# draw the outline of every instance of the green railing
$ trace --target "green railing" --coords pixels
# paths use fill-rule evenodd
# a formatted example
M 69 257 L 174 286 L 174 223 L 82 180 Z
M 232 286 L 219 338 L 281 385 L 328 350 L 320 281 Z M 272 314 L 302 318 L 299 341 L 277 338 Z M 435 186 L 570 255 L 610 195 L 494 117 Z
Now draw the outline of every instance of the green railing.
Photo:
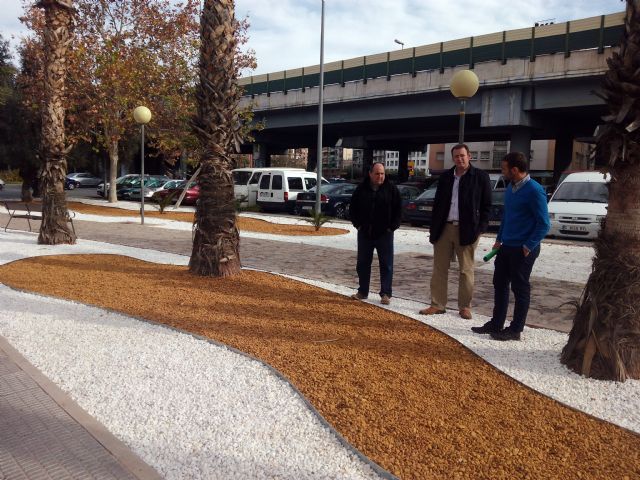
M 442 73 L 445 68 L 466 65 L 473 69 L 476 62 L 501 61 L 504 65 L 508 59 L 527 58 L 533 63 L 538 55 L 562 53 L 568 58 L 573 50 L 596 49 L 601 54 L 605 47 L 618 45 L 624 29 L 624 12 L 561 23 L 507 31 L 383 53 L 325 64 L 324 84 L 328 85 L 359 81 L 366 83 L 368 79 L 386 77 L 389 81 L 393 75 L 410 74 L 414 76 L 421 71 L 438 70 Z M 319 65 L 241 78 L 238 83 L 243 87 L 245 97 L 280 92 L 286 94 L 290 90 L 303 90 L 319 86 Z

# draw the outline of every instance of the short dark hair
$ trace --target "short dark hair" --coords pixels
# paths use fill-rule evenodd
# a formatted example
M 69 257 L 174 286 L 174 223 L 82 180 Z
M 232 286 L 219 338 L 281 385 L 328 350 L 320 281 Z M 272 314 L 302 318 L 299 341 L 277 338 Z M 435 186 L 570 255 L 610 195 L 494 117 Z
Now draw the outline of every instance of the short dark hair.
M 383 169 L 385 169 L 385 166 L 383 162 L 378 161 L 373 163 L 372 163 L 369 169 L 369 173 L 373 172 L 375 165 L 382 165 Z
M 516 167 L 520 172 L 528 172 L 528 164 L 527 160 L 525 156 L 522 152 L 510 152 L 503 158 L 502 162 L 507 162 L 509 169 Z
M 453 151 L 457 149 L 465 149 L 468 155 L 470 155 L 470 151 L 469 147 L 465 144 L 464 143 L 460 143 L 455 145 L 451 148 L 451 153 L 453 156 Z

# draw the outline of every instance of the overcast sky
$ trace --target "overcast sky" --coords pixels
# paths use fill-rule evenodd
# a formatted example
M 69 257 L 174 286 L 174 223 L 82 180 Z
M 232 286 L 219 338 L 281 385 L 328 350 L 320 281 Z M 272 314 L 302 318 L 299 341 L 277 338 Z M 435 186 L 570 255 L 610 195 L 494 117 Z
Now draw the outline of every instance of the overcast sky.
M 619 0 L 357 0 L 325 0 L 325 62 L 329 62 L 398 49 L 400 45 L 394 43 L 394 38 L 404 42 L 405 48 L 506 30 L 533 26 L 536 21 L 553 19 L 556 23 L 577 19 L 623 11 L 625 4 Z M 236 15 L 240 17 L 249 16 L 250 25 L 248 46 L 255 50 L 258 62 L 256 74 L 319 64 L 321 0 L 236 0 Z M 18 19 L 22 10 L 20 0 L 0 0 L 0 31 L 5 39 L 26 34 Z

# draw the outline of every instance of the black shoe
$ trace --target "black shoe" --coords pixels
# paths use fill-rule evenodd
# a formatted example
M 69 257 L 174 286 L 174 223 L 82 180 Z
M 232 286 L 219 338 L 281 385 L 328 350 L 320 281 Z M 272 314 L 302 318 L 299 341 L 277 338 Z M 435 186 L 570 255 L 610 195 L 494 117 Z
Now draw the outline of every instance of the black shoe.
M 490 321 L 479 327 L 471 327 L 471 329 L 474 333 L 483 334 L 495 333 L 500 332 L 501 329 L 495 326 L 492 322 L 493 321 Z
M 507 328 L 499 332 L 494 332 L 490 333 L 491 338 L 497 340 L 502 341 L 506 341 L 513 340 L 517 341 L 521 340 L 521 333 L 513 331 Z

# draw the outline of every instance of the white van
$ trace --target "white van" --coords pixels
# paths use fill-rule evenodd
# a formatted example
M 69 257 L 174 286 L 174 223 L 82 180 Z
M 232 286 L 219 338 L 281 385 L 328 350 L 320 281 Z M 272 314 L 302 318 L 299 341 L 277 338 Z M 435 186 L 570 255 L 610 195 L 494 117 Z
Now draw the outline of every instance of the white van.
M 607 184 L 610 180 L 610 175 L 597 172 L 579 172 L 569 174 L 558 187 L 552 196 L 548 204 L 549 215 L 551 227 L 548 235 L 569 238 L 578 238 L 593 239 L 597 237 L 602 219 L 607 215 L 608 197 L 608 189 Z
M 262 171 L 279 170 L 306 171 L 301 168 L 279 168 L 281 169 L 266 167 L 261 168 L 239 168 L 232 170 L 234 185 L 234 193 L 235 199 L 242 202 L 242 206 L 255 206 L 257 198 L 259 181 Z
M 317 174 L 314 172 L 309 172 L 299 169 L 267 169 L 261 173 L 258 190 L 257 204 L 264 210 L 285 210 L 293 212 L 296 204 L 297 194 L 301 192 L 305 192 L 316 186 Z M 322 178 L 322 183 L 326 184 L 330 183 L 326 179 Z

